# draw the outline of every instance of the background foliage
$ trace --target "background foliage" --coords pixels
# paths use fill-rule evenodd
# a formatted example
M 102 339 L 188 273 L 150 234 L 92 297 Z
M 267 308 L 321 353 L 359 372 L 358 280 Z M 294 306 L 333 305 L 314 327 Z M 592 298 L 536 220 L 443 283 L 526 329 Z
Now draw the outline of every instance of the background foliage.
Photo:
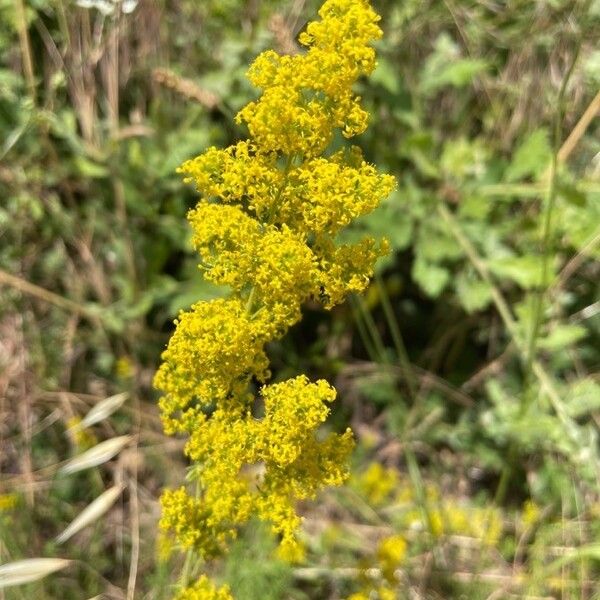
M 271 350 L 275 379 L 306 371 L 334 382 L 340 391 L 332 426 L 353 425 L 358 441 L 352 482 L 304 509 L 307 563 L 296 567 L 274 561 L 269 533 L 256 524 L 215 572 L 241 599 L 342 598 L 361 592 L 364 598 L 597 598 L 600 510 L 598 436 L 600 384 L 600 128 L 595 116 L 600 108 L 600 2 L 570 0 L 407 0 L 375 2 L 385 29 L 377 72 L 359 90 L 372 114 L 372 126 L 359 141 L 369 160 L 398 177 L 399 188 L 385 205 L 357 227 L 389 238 L 393 246 L 367 296 L 329 313 L 308 306 L 305 320 Z M 254 55 L 268 47 L 295 53 L 295 36 L 318 8 L 317 0 L 206 0 L 202 2 L 155 0 L 0 0 L 0 475 L 0 562 L 40 556 L 75 559 L 67 569 L 29 586 L 0 590 L 2 598 L 166 598 L 179 566 L 156 538 L 157 498 L 162 486 L 179 484 L 186 476 L 178 441 L 162 437 L 150 382 L 178 309 L 221 292 L 201 281 L 184 216 L 196 197 L 174 171 L 181 162 L 211 145 L 224 146 L 241 136 L 231 116 L 255 94 L 243 76 Z M 116 502 L 67 542 L 55 539 L 89 503 L 115 484 L 125 488 Z M 124 440 L 113 454 L 105 450 L 97 466 L 65 473 L 64 463 L 102 441 Z M 99 402 L 102 410 L 95 423 L 76 425 Z

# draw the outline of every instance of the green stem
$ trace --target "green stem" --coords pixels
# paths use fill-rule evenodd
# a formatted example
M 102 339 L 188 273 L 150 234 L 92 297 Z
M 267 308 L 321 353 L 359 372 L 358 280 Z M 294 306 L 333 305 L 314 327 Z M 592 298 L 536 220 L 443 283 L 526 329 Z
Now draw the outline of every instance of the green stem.
M 23 69 L 30 97 L 35 107 L 36 102 L 36 90 L 31 48 L 27 24 L 27 20 L 25 6 L 23 0 L 14 0 L 14 4 L 20 45 Z
M 531 332 L 529 336 L 527 352 L 527 372 L 532 372 L 532 364 L 536 354 L 536 348 L 542 321 L 544 298 L 548 288 L 548 280 L 550 260 L 549 248 L 552 235 L 552 218 L 556 202 L 557 190 L 557 172 L 558 158 L 561 142 L 561 126 L 564 118 L 565 106 L 565 93 L 578 59 L 582 43 L 580 36 L 572 60 L 562 81 L 557 98 L 557 110 L 555 115 L 553 133 L 553 151 L 551 159 L 549 184 L 545 209 L 541 247 L 542 254 L 541 261 L 541 279 L 534 301 Z
M 405 381 L 412 401 L 416 399 L 418 392 L 418 388 L 416 380 L 398 322 L 395 316 L 391 302 L 381 275 L 376 274 L 375 278 L 381 300 L 382 306 L 400 364 Z
M 423 520 L 426 524 L 432 536 L 435 536 L 433 523 L 426 496 L 424 489 L 423 480 L 416 457 L 408 442 L 404 446 L 404 454 L 407 465 L 409 477 L 418 499 Z M 378 330 L 372 316 L 365 305 L 362 296 L 356 299 L 360 314 L 369 332 L 377 351 L 375 354 L 380 356 L 380 361 L 385 366 L 390 367 L 391 364 L 382 339 L 381 335 Z M 408 369 L 407 373 L 412 371 L 401 336 L 399 328 L 396 323 L 395 341 L 404 352 L 399 351 L 406 359 Z M 393 312 L 389 303 L 389 298 L 386 296 L 388 303 L 388 308 L 391 312 L 393 318 Z M 389 315 L 387 315 L 389 321 Z
M 380 362 L 386 365 L 390 364 L 388 355 L 380 333 L 377 328 L 376 324 L 370 312 L 365 305 L 364 297 L 358 296 L 356 300 L 359 312 L 369 333 Z
M 377 362 L 378 356 L 374 346 L 370 338 L 358 308 L 358 302 L 354 302 L 354 298 L 350 298 L 350 303 L 355 322 L 357 326 L 361 340 L 371 361 Z

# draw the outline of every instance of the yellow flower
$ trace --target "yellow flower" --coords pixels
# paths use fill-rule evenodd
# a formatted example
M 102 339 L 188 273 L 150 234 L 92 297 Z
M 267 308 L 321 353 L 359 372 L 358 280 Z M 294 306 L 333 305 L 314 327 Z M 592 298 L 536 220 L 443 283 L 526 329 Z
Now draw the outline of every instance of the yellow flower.
M 118 358 L 115 364 L 115 370 L 118 378 L 127 379 L 133 376 L 133 364 L 130 358 L 126 356 L 122 356 Z
M 387 587 L 379 587 L 377 591 L 379 600 L 397 600 L 397 597 L 395 591 Z
M 227 585 L 218 588 L 203 574 L 198 581 L 193 586 L 185 588 L 175 595 L 174 600 L 233 600 Z
M 386 501 L 393 490 L 396 489 L 399 480 L 397 471 L 395 469 L 385 468 L 378 462 L 372 462 L 363 473 L 355 478 L 355 485 L 371 504 L 375 505 L 379 505 Z
M 173 546 L 172 539 L 163 531 L 159 531 L 156 542 L 156 554 L 158 562 L 162 563 L 166 563 L 172 555 L 173 550 Z
M 396 568 L 403 562 L 406 555 L 407 548 L 407 544 L 404 538 L 399 535 L 395 535 L 383 539 L 380 543 L 378 549 L 378 557 L 381 563 L 387 565 L 385 566 Z
M 541 514 L 540 507 L 532 500 L 528 500 L 523 504 L 522 521 L 526 528 L 529 528 L 533 526 L 539 521 Z
M 4 494 L 0 494 L 0 512 L 6 512 L 10 511 L 15 508 L 19 502 L 19 498 L 18 494 L 14 493 L 8 493 Z
M 458 534 L 469 535 L 470 533 L 470 518 L 468 512 L 462 507 L 454 502 L 445 506 L 445 514 L 448 524 L 449 529 L 454 533 Z
M 94 433 L 88 429 L 80 427 L 81 419 L 79 416 L 73 416 L 67 420 L 66 427 L 67 425 L 67 433 L 73 445 L 80 450 L 86 450 L 97 444 L 97 439 Z
M 439 537 L 444 535 L 446 529 L 444 516 L 439 508 L 428 508 L 428 525 L 431 531 L 432 535 Z
M 504 527 L 501 513 L 496 509 L 488 507 L 489 508 L 479 508 L 475 510 L 471 520 L 472 533 L 475 537 L 479 537 L 484 544 L 495 547 L 501 539 Z
M 354 220 L 373 211 L 395 186 L 394 178 L 377 173 L 356 148 L 325 154 L 336 130 L 349 138 L 365 130 L 368 117 L 352 87 L 359 77 L 370 74 L 375 66 L 375 53 L 370 43 L 380 37 L 379 18 L 366 0 L 326 0 L 319 12 L 321 21 L 309 24 L 299 41 L 307 48 L 304 54 L 284 57 L 270 50 L 257 57 L 247 73 L 251 83 L 262 90 L 261 96 L 240 110 L 235 120 L 246 125 L 250 136 L 226 149 L 211 148 L 180 166 L 186 181 L 194 183 L 202 198 L 188 215 L 204 278 L 230 289 L 229 297 L 197 303 L 180 315 L 153 382 L 161 390 L 160 409 L 166 433 L 187 433 L 186 454 L 195 463 L 191 477 L 199 490 L 193 497 L 184 488 L 163 491 L 161 527 L 181 548 L 190 548 L 205 558 L 220 554 L 253 514 L 268 522 L 280 539 L 279 554 L 294 561 L 302 560 L 303 549 L 296 536 L 301 520 L 295 509 L 296 501 L 314 498 L 322 487 L 342 484 L 348 476 L 348 458 L 353 446 L 352 432 L 320 434 L 318 430 L 327 418 L 336 391 L 324 381 L 311 382 L 303 376 L 270 385 L 266 344 L 281 337 L 301 318 L 301 305 L 312 298 L 328 309 L 367 287 L 376 259 L 387 251 L 387 244 L 366 238 L 354 244 L 341 245 L 336 236 Z M 182 600 L 201 598 L 211 586 L 203 579 Z

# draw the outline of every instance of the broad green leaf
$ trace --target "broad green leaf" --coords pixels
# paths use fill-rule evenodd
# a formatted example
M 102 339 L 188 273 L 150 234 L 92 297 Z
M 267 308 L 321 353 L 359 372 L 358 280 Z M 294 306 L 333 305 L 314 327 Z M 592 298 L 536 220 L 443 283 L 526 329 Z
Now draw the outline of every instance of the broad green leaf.
M 468 178 L 480 179 L 486 174 L 488 152 L 482 141 L 477 139 L 471 140 L 462 137 L 457 139 L 452 139 L 445 143 L 440 161 L 443 170 L 447 179 L 458 181 Z
M 455 287 L 459 301 L 463 307 L 469 314 L 486 308 L 490 303 L 492 299 L 491 287 L 486 282 L 475 276 L 469 276 L 464 273 L 460 273 L 457 277 L 455 283 Z
M 463 255 L 463 250 L 454 237 L 442 229 L 443 225 L 424 223 L 420 229 L 416 242 L 415 252 L 418 257 L 426 261 L 437 263 L 442 261 L 455 259 Z
M 444 33 L 436 39 L 434 52 L 430 55 L 425 64 L 421 81 L 421 90 L 427 95 L 447 86 L 461 88 L 470 84 L 476 76 L 488 69 L 488 62 L 481 59 L 461 58 L 458 47 L 448 34 Z
M 488 266 L 497 277 L 509 279 L 515 282 L 523 289 L 530 289 L 541 285 L 541 278 L 542 272 L 541 265 L 541 261 L 538 257 L 529 255 L 497 259 L 488 261 Z M 547 286 L 550 283 L 546 282 Z
M 516 150 L 514 154 L 511 162 L 506 172 L 506 179 L 509 181 L 516 181 L 529 176 L 537 177 L 548 168 L 551 157 L 551 149 L 549 140 L 548 131 L 544 128 L 540 128 L 531 133 Z
M 539 341 L 539 347 L 550 351 L 552 351 L 564 349 L 584 338 L 587 334 L 587 330 L 583 325 L 560 324 L 552 329 L 552 331 L 545 337 Z
M 377 67 L 371 76 L 371 80 L 372 84 L 378 84 L 392 94 L 396 95 L 400 91 L 399 78 L 399 73 L 397 67 L 396 70 L 387 59 L 382 57 L 378 61 Z
M 587 197 L 585 193 L 573 182 L 562 180 L 558 183 L 557 190 L 560 197 L 570 204 L 579 207 L 583 207 L 586 205 Z
M 574 383 L 570 388 L 566 407 L 569 414 L 573 419 L 600 410 L 600 384 L 589 377 Z
M 448 283 L 450 278 L 450 274 L 448 270 L 438 265 L 417 258 L 414 263 L 412 269 L 412 277 L 419 285 L 427 295 L 434 298 L 440 295 Z

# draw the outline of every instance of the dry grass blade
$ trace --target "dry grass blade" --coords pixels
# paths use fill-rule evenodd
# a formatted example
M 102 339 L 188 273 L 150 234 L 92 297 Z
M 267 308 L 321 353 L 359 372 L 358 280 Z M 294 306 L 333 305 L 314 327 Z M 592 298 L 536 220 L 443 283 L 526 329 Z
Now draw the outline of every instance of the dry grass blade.
M 124 485 L 116 485 L 106 491 L 97 498 L 86 507 L 55 540 L 58 544 L 63 543 L 81 530 L 95 521 L 107 512 L 114 504 L 124 489 Z
M 120 408 L 129 396 L 129 392 L 123 392 L 109 397 L 101 401 L 92 408 L 81 421 L 72 427 L 71 429 L 75 431 L 89 427 L 107 418 Z
M 62 474 L 70 474 L 103 464 L 112 458 L 123 448 L 130 442 L 132 436 L 126 435 L 110 439 L 95 446 L 80 455 L 73 458 L 60 468 L 58 472 Z
M 36 581 L 50 574 L 67 567 L 72 561 L 64 559 L 50 558 L 35 558 L 22 560 L 0 565 L 0 589 L 32 582 Z

